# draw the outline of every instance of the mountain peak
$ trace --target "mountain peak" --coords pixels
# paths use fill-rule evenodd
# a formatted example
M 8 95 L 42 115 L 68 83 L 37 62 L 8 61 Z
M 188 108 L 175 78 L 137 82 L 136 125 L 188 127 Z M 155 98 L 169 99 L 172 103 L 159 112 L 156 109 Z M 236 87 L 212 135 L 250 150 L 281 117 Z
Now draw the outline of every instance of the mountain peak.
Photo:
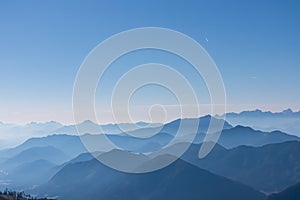
M 81 124 L 97 124 L 93 122 L 94 121 L 88 120 L 83 121 Z
M 293 113 L 292 109 L 289 108 L 283 111 L 281 112 L 284 114 L 289 114 Z
M 236 126 L 232 129 L 237 130 L 242 131 L 240 130 L 245 131 L 256 131 L 254 129 L 248 126 L 236 125 L 238 126 Z

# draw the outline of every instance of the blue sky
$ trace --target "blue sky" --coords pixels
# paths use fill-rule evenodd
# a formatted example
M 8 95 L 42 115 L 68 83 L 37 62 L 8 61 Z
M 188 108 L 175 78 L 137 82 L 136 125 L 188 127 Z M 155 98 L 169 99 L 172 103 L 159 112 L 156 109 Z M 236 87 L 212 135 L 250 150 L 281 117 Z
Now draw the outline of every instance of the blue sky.
M 227 94 L 229 111 L 236 111 L 259 108 L 265 110 L 277 111 L 290 107 L 295 110 L 300 110 L 299 76 L 300 72 L 300 1 L 126 1 L 21 1 L 1 0 L 0 5 L 0 94 L 0 121 L 6 122 L 23 123 L 31 121 L 44 121 L 55 120 L 65 123 L 72 123 L 72 90 L 76 74 L 83 60 L 96 45 L 113 34 L 133 28 L 149 26 L 165 27 L 179 31 L 193 38 L 201 44 L 211 56 L 217 65 L 223 77 Z M 146 55 L 142 60 L 148 61 Z

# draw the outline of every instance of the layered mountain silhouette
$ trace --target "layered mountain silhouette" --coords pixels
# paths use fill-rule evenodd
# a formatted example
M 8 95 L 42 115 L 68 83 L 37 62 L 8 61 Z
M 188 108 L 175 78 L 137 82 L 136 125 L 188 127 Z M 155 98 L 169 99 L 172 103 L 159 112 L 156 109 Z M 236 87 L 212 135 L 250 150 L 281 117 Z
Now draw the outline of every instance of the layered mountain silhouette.
M 279 143 L 287 141 L 300 141 L 300 138 L 296 136 L 287 134 L 280 131 L 266 132 L 255 130 L 249 127 L 237 126 L 231 129 L 225 130 L 224 129 L 218 141 L 218 143 L 227 148 L 233 148 L 242 145 L 252 146 L 256 147 L 261 146 L 268 144 Z
M 15 148 L 0 151 L 0 161 L 13 156 L 27 149 L 34 147 L 51 146 L 60 150 L 70 157 L 75 157 L 82 153 L 86 152 L 86 147 L 82 144 L 81 139 L 92 142 L 95 142 L 94 146 L 100 146 L 102 149 L 93 149 L 93 151 L 109 151 L 113 148 L 100 142 L 103 141 L 103 137 L 106 137 L 118 147 L 128 151 L 145 152 L 155 151 L 160 149 L 171 141 L 174 137 L 180 125 L 181 120 L 176 120 L 159 129 L 158 133 L 148 138 L 139 138 L 130 136 L 133 132 L 118 134 L 108 134 L 104 135 L 102 134 L 94 135 L 88 134 L 84 135 L 80 138 L 76 136 L 61 134 L 38 138 L 33 138 L 28 140 L 24 143 Z M 218 142 L 223 146 L 227 148 L 232 148 L 240 145 L 259 146 L 267 144 L 277 143 L 286 141 L 299 140 L 298 137 L 286 134 L 280 131 L 268 132 L 257 131 L 251 128 L 239 126 L 233 127 L 225 121 L 224 124 L 224 129 Z M 206 116 L 200 119 L 199 126 L 194 143 L 202 143 L 207 131 L 211 117 L 210 116 Z M 139 131 L 142 132 L 152 131 L 157 128 L 144 128 Z M 185 131 L 185 135 L 193 134 L 187 129 Z M 194 123 L 192 119 L 184 119 L 189 123 Z M 185 137 L 181 139 L 185 142 Z M 181 142 L 179 138 L 178 142 Z
M 264 112 L 260 110 L 246 111 L 239 113 L 228 113 L 226 116 L 226 121 L 224 125 L 224 129 L 231 128 L 231 125 L 235 126 L 239 125 L 251 127 L 258 130 L 269 132 L 277 130 L 291 134 L 298 135 L 300 134 L 300 112 L 294 112 L 290 109 L 284 110 L 286 111 L 276 113 L 268 112 Z M 69 125 L 65 126 L 57 122 L 51 121 L 52 122 L 40 123 L 35 123 L 35 122 L 24 125 L 8 124 L 0 123 L 0 148 L 3 149 L 19 145 L 23 142 L 33 137 L 43 137 L 55 134 L 60 134 L 77 135 L 76 125 Z M 86 132 L 90 134 L 96 133 L 109 134 L 121 134 L 124 132 L 128 132 L 146 128 L 155 128 L 161 126 L 161 124 L 153 124 L 142 122 L 134 124 L 121 124 L 122 129 L 116 124 L 99 125 L 91 121 L 88 120 L 78 124 L 78 127 L 83 127 Z M 163 131 L 167 133 L 170 128 L 173 133 L 172 127 L 177 127 L 181 120 L 179 119 L 167 124 Z M 210 120 L 210 116 L 200 117 L 202 124 L 206 124 Z M 204 126 L 200 126 L 198 133 L 199 132 L 205 133 L 208 127 Z M 101 128 L 100 132 L 99 126 Z
M 267 193 L 271 193 L 281 191 L 288 187 L 297 183 L 300 179 L 300 172 L 299 168 L 300 164 L 300 159 L 299 155 L 300 149 L 300 142 L 294 141 L 267 145 L 266 146 L 258 147 L 241 146 L 231 149 L 226 149 L 219 145 L 215 146 L 213 150 L 205 159 L 198 159 L 199 145 L 192 145 L 181 158 L 199 167 L 210 171 L 214 173 L 248 185 L 259 191 L 263 191 Z
M 152 124 L 144 122 L 132 123 L 112 124 L 100 125 L 88 120 L 85 121 L 77 125 L 78 126 L 74 125 L 64 126 L 56 130 L 52 131 L 52 134 L 62 133 L 66 134 L 77 135 L 77 128 L 85 130 L 85 133 L 94 134 L 101 134 L 99 133 L 106 134 L 118 134 L 129 131 L 133 131 L 142 128 L 149 127 L 154 127 L 161 126 L 161 124 L 155 124 L 157 123 Z
M 11 181 L 9 187 L 26 188 L 26 189 L 36 185 L 39 185 L 45 183 L 45 180 L 49 180 L 55 173 L 52 173 L 52 169 L 57 165 L 55 164 L 43 159 L 39 159 L 41 160 L 36 160 L 31 162 L 25 163 L 19 165 L 15 168 L 11 170 L 9 170 L 8 175 L 5 177 Z
M 51 188 L 50 192 L 57 193 L 62 197 L 71 195 L 55 190 L 59 188 L 66 188 L 72 191 L 72 187 L 81 192 L 85 191 L 90 199 L 107 198 L 123 199 L 120 197 L 127 197 L 131 199 L 140 198 L 138 191 L 151 192 L 137 186 L 144 184 L 152 187 L 151 181 L 153 180 L 156 174 L 164 181 L 163 175 L 160 171 L 167 171 L 171 169 L 179 173 L 186 173 L 186 176 L 197 176 L 196 171 L 207 172 L 206 170 L 234 181 L 242 183 L 255 189 L 269 194 L 280 191 L 296 183 L 300 180 L 299 165 L 300 167 L 300 159 L 297 155 L 300 149 L 300 143 L 295 141 L 267 145 L 260 147 L 254 147 L 242 146 L 228 150 L 218 144 L 209 155 L 203 160 L 198 159 L 199 145 L 193 144 L 183 156 L 176 163 L 180 162 L 179 166 L 185 165 L 189 166 L 186 172 L 181 172 L 177 164 L 173 164 L 164 169 L 157 172 L 148 173 L 146 177 L 151 180 L 144 180 L 144 175 L 132 174 L 123 173 L 110 168 L 100 163 L 88 154 L 83 154 L 69 163 L 66 163 L 54 177 L 38 191 L 42 193 Z M 136 159 L 140 159 L 145 163 L 142 165 L 150 165 L 154 162 L 160 162 L 168 159 L 170 155 L 165 155 L 152 159 L 136 155 Z M 201 185 L 205 183 L 199 183 L 190 177 L 189 180 L 194 184 L 185 184 L 191 188 L 186 189 L 193 194 L 197 191 L 192 188 L 196 185 Z M 121 158 L 119 151 L 107 152 L 99 155 L 102 157 L 112 158 L 112 154 L 119 154 L 115 157 Z M 172 183 L 176 184 L 177 177 L 170 181 L 166 181 L 170 184 L 170 188 L 176 188 Z M 201 189 L 197 188 L 206 199 L 213 199 L 216 197 L 210 196 L 205 196 Z M 163 199 L 167 197 L 157 196 L 149 197 L 149 199 Z M 215 187 L 209 186 L 208 191 L 217 191 Z M 191 199 L 196 198 L 200 198 L 200 196 L 186 196 Z M 84 185 L 88 185 L 92 187 L 81 190 Z M 131 196 L 125 196 L 126 191 L 130 191 Z M 180 195 L 186 193 L 181 193 L 176 195 L 179 199 L 183 199 Z M 238 197 L 232 196 L 228 199 L 238 199 Z M 168 194 L 168 192 L 164 190 L 161 195 Z M 118 191 L 119 197 L 112 191 Z M 131 192 L 130 188 L 138 188 Z M 260 197 L 252 197 L 252 199 L 260 199 Z M 212 180 L 212 178 L 205 178 L 204 180 Z M 181 183 L 184 187 L 184 183 L 179 179 Z M 119 162 L 124 162 L 120 159 Z M 187 181 L 188 179 L 182 178 Z
M 49 135 L 63 134 L 72 135 L 77 135 L 76 125 L 67 125 L 65 126 L 57 122 L 51 121 L 52 122 L 40 123 L 33 122 L 25 125 L 7 124 L 0 122 L 0 149 L 3 149 L 19 145 L 29 139 L 35 137 L 45 137 Z M 82 128 L 87 131 L 84 133 L 95 134 L 101 134 L 99 133 L 106 134 L 104 133 L 111 134 L 116 134 L 124 132 L 119 126 L 128 131 L 132 131 L 139 128 L 152 127 L 156 127 L 161 125 L 159 124 L 153 124 L 142 122 L 135 124 L 115 124 L 99 125 L 89 120 L 87 120 L 77 125 L 77 127 Z
M 82 144 L 79 137 L 78 136 L 74 136 L 61 134 L 62 135 L 52 135 L 45 137 L 32 138 L 28 140 L 22 144 L 14 148 L 7 149 L 0 151 L 0 156 L 3 160 L 3 158 L 8 158 L 16 155 L 24 151 L 33 147 L 45 147 L 50 146 L 60 150 L 64 152 L 67 156 L 72 157 L 74 157 L 86 151 L 86 150 Z
M 94 159 L 90 160 L 91 161 L 75 163 L 67 165 L 60 171 L 45 185 L 39 189 L 39 192 L 58 195 L 62 199 L 88 199 L 92 200 L 101 199 L 155 199 L 159 200 L 170 199 L 192 199 L 208 199 L 212 200 L 217 199 L 241 199 L 258 200 L 266 198 L 263 194 L 256 191 L 251 188 L 225 178 L 215 175 L 190 164 L 182 160 L 178 160 L 174 163 L 167 167 L 158 171 L 144 174 L 130 174 L 117 171 L 106 166 Z M 64 188 L 62 191 L 60 188 Z
M 9 124 L 1 123 L 0 124 L 0 149 L 8 148 L 14 146 L 16 146 L 33 137 L 43 137 L 48 135 L 52 132 L 62 127 L 63 127 L 63 125 L 57 122 L 52 121 L 50 122 L 42 123 L 38 123 L 34 122 L 24 125 Z
M 39 184 L 52 177 L 53 173 L 49 173 L 50 169 L 51 169 L 57 165 L 62 163 L 71 158 L 64 154 L 64 152 L 51 146 L 47 146 L 43 147 L 33 147 L 25 150 L 1 163 L 0 162 L 0 167 L 3 172 L 6 172 L 0 175 L 0 179 L 9 180 L 13 185 L 18 186 L 27 186 Z
M 191 147 L 184 155 L 181 159 L 189 163 L 193 164 L 193 167 L 202 168 L 216 174 L 247 185 L 259 191 L 263 191 L 268 193 L 279 192 L 287 187 L 299 182 L 299 175 L 297 169 L 299 165 L 295 151 L 299 151 L 298 146 L 298 142 L 288 142 L 291 141 L 299 141 L 299 138 L 279 131 L 265 132 L 242 126 L 233 127 L 227 122 L 221 119 L 217 119 L 219 123 L 224 123 L 224 128 L 218 142 L 222 146 L 216 145 L 212 152 L 204 160 L 199 160 L 198 153 L 212 118 L 211 116 L 206 116 L 199 119 L 181 119 L 170 122 L 162 127 L 157 124 L 149 127 L 148 123 L 139 123 L 139 128 L 128 132 L 105 134 L 85 134 L 80 137 L 73 135 L 63 134 L 59 134 L 42 137 L 31 138 L 15 148 L 6 149 L 0 151 L 0 186 L 7 187 L 7 181 L 12 186 L 28 189 L 34 186 L 43 184 L 49 180 L 54 181 L 57 176 L 63 172 L 67 174 L 66 170 L 71 169 L 70 166 L 76 166 L 80 163 L 88 163 L 92 161 L 93 157 L 87 150 L 82 141 L 87 141 L 93 146 L 89 150 L 109 159 L 110 157 L 108 153 L 113 153 L 121 152 L 116 149 L 124 150 L 127 152 L 145 153 L 159 150 L 173 140 L 181 123 L 186 123 L 183 136 L 177 140 L 177 146 L 186 141 L 185 136 L 192 134 L 196 134 Z M 153 158 L 149 161 L 147 157 L 134 156 L 134 159 L 144 159 L 145 166 L 153 164 Z M 107 137 L 112 143 L 116 145 L 117 149 L 107 146 L 102 140 Z M 90 121 L 87 121 L 82 124 L 88 127 L 99 126 Z M 199 126 L 195 133 L 193 129 L 189 125 L 193 125 L 197 122 Z M 139 134 L 150 135 L 149 137 L 139 138 L 134 136 Z M 123 163 L 133 164 L 135 162 L 129 162 L 125 160 Z M 31 124 L 31 126 L 39 126 L 39 124 Z M 152 131 L 157 134 L 151 135 Z M 74 173 L 70 171 L 70 176 Z M 119 158 L 123 157 L 120 153 Z M 64 129 L 64 126 L 58 129 Z M 156 163 L 158 158 L 155 158 Z
M 269 111 L 268 112 L 264 112 L 260 110 L 249 111 L 245 111 L 240 113 L 230 113 L 226 114 L 226 120 L 231 124 L 235 126 L 238 125 L 249 126 L 255 129 L 261 130 L 264 131 L 273 131 L 277 130 L 296 135 L 300 136 L 300 111 L 296 112 L 294 112 L 290 109 L 288 109 L 281 112 L 274 113 Z

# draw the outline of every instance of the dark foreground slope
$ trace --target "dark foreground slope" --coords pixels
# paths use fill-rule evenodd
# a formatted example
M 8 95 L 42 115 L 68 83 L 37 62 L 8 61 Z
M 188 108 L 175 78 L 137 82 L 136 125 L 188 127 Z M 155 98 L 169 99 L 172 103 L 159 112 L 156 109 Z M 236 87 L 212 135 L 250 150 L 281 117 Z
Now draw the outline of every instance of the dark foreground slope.
M 120 172 L 105 166 L 94 159 L 90 161 L 71 164 L 67 165 L 52 178 L 49 183 L 39 189 L 39 194 L 42 195 L 46 194 L 54 196 L 58 196 L 63 200 L 77 200 L 85 199 L 94 200 L 103 199 L 138 200 L 142 199 L 147 200 L 163 200 L 167 199 L 178 200 L 186 199 L 193 200 L 205 199 L 210 200 L 228 199 L 233 200 L 260 200 L 265 199 L 264 195 L 246 186 L 222 177 L 213 174 L 190 164 L 182 160 L 178 160 L 166 168 L 154 172 L 143 174 L 130 174 Z
M 284 190 L 284 189 L 297 183 L 300 179 L 300 159 L 299 155 L 300 149 L 300 142 L 294 141 L 275 144 L 271 144 L 260 147 L 239 146 L 239 147 L 228 150 L 218 145 L 216 145 L 212 152 L 205 158 L 200 160 L 198 157 L 199 145 L 192 145 L 186 153 L 184 154 L 183 159 L 201 168 L 250 186 L 259 191 L 263 191 L 268 193 L 272 193 Z
M 280 193 L 271 195 L 268 199 L 269 200 L 299 200 L 300 198 L 300 181 L 299 183 L 287 189 Z

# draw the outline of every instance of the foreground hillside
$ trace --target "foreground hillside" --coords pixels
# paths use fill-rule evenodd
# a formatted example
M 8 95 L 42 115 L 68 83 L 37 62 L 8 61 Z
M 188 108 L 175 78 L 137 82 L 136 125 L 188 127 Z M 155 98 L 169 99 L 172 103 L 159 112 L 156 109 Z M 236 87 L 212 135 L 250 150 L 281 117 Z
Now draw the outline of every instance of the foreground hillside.
M 249 187 L 216 175 L 192 165 L 182 160 L 179 160 L 167 167 L 158 171 L 144 174 L 131 174 L 119 172 L 104 165 L 94 159 L 89 161 L 70 164 L 66 166 L 59 172 L 45 185 L 39 189 L 40 194 L 45 193 L 52 195 L 58 195 L 60 199 L 66 200 L 87 199 L 91 200 L 106 199 L 124 199 L 137 200 L 141 199 L 150 200 L 163 200 L 167 199 L 178 200 L 187 199 L 191 200 L 206 199 L 213 200 L 226 199 L 237 200 L 241 199 L 246 200 L 261 200 L 266 197 L 262 194 Z M 167 156 L 162 159 L 168 159 Z
M 269 196 L 268 200 L 299 200 L 300 198 L 300 181 L 299 183 L 287 189 L 282 192 L 275 194 Z
M 0 191 L 0 200 L 57 200 L 54 198 L 41 198 L 31 197 L 30 195 L 26 194 L 23 192 L 21 192 L 11 191 L 7 189 L 3 192 Z
M 184 154 L 183 159 L 203 169 L 209 170 L 213 173 L 226 177 L 250 186 L 259 191 L 263 191 L 267 193 L 271 193 L 281 191 L 288 187 L 297 183 L 300 179 L 300 159 L 299 155 L 300 149 L 300 142 L 295 141 L 286 142 L 277 144 L 271 144 L 260 147 L 239 146 L 239 147 L 228 150 L 218 145 L 213 150 L 207 157 L 201 160 L 198 157 L 199 145 L 192 145 L 186 153 Z

